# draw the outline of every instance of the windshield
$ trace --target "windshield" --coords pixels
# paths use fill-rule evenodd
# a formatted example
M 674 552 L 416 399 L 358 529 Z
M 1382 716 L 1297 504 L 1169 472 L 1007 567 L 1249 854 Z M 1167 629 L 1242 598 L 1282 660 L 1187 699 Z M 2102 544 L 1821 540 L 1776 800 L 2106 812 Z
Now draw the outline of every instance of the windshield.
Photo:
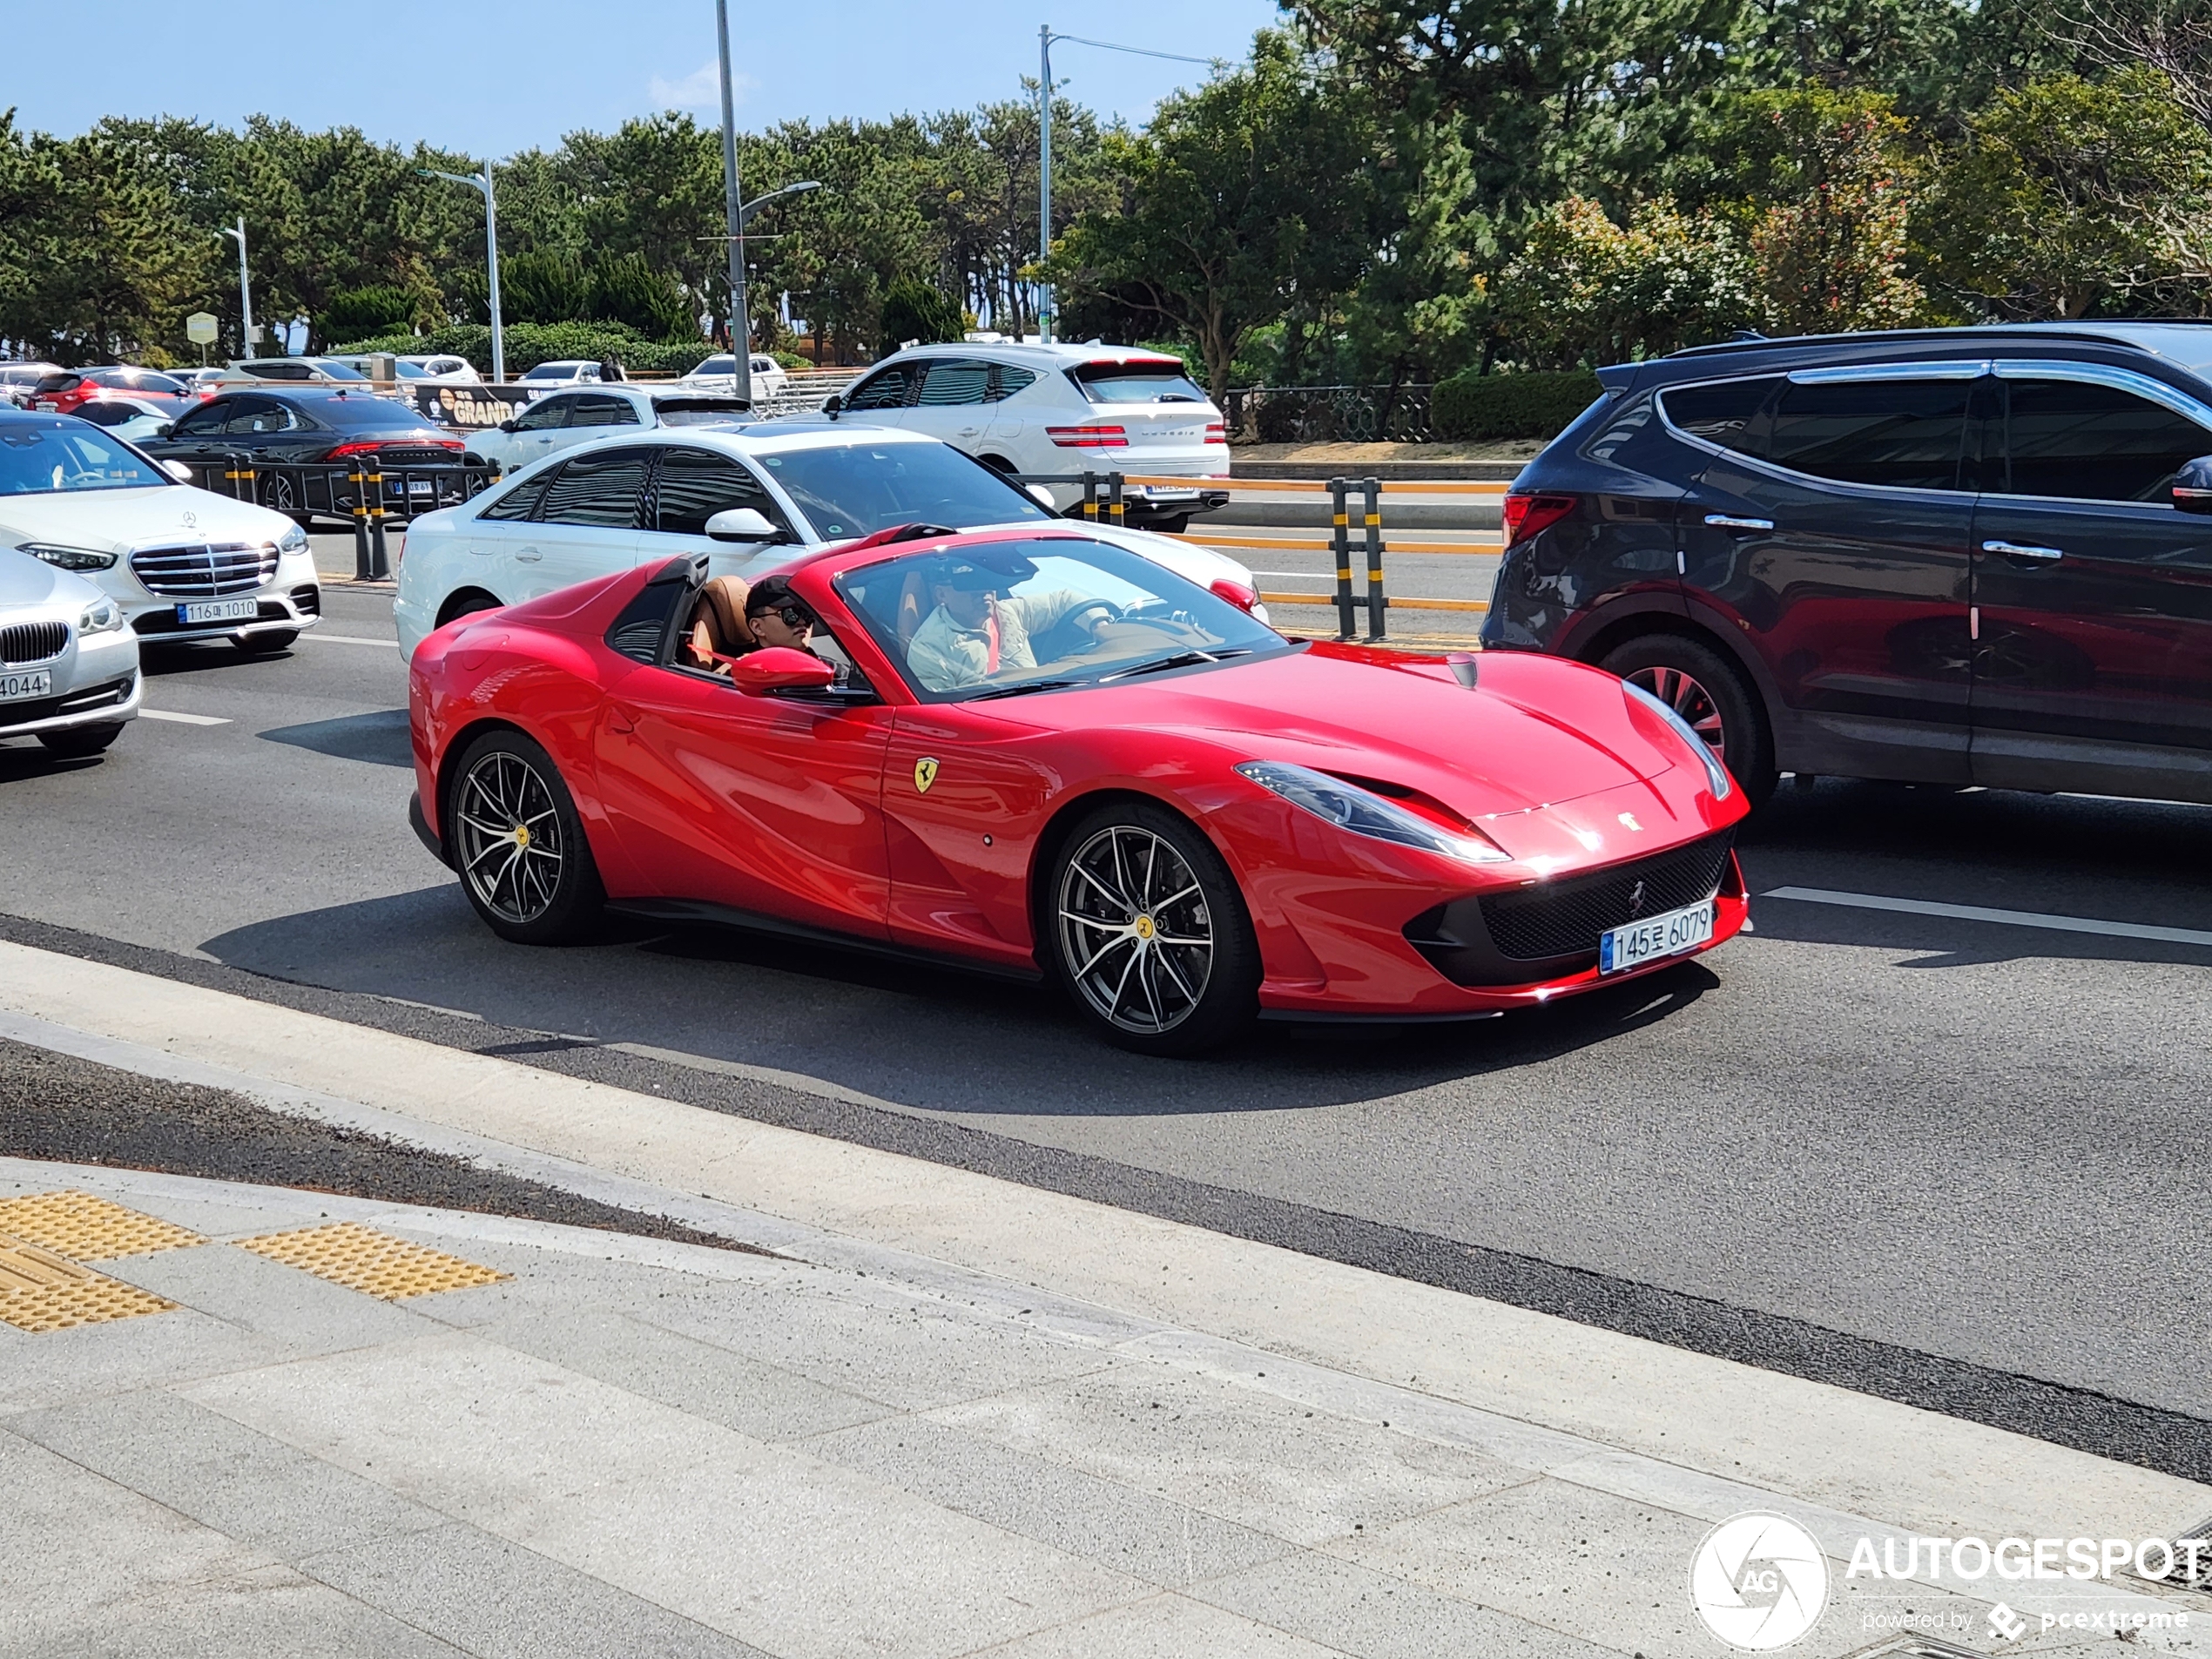
M 1206 394 L 1186 375 L 1179 363 L 1130 363 L 1081 365 L 1069 373 L 1089 401 L 1098 404 L 1206 403 Z
M 174 482 L 144 457 L 98 428 L 74 421 L 50 425 L 0 424 L 0 496 L 137 488 L 171 484 Z
M 576 378 L 578 372 L 577 366 L 573 364 L 543 364 L 531 369 L 522 377 L 525 381 L 565 381 Z
M 698 365 L 691 373 L 695 376 L 733 375 L 735 370 L 734 357 L 725 354 L 709 357 Z
M 811 521 L 819 540 L 853 539 L 906 523 L 924 523 L 954 529 L 1049 520 L 1052 516 L 1023 490 L 959 450 L 933 441 L 853 444 L 792 450 L 758 457 Z
M 1294 649 L 1290 642 L 1224 601 L 1145 558 L 1088 538 L 1068 536 L 1003 542 L 899 556 L 843 573 L 834 579 L 839 592 L 925 701 L 957 701 L 1101 685 L 1152 672 Z

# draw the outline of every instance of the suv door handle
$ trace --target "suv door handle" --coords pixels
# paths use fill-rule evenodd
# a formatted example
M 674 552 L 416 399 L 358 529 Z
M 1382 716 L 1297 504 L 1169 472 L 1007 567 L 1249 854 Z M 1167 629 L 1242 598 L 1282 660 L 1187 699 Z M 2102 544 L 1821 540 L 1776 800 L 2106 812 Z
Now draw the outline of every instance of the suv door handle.
M 1762 518 L 1737 516 L 1718 514 L 1707 514 L 1703 521 L 1708 526 L 1734 529 L 1771 531 L 1776 528 L 1773 521 Z
M 2047 562 L 2059 561 L 2065 556 L 2062 550 L 2047 546 L 2020 544 L 2000 540 L 1989 540 L 1981 543 L 1981 551 L 2015 559 Z
M 525 546 L 516 550 L 515 556 L 518 562 L 539 562 L 543 556 L 540 550 L 534 546 Z

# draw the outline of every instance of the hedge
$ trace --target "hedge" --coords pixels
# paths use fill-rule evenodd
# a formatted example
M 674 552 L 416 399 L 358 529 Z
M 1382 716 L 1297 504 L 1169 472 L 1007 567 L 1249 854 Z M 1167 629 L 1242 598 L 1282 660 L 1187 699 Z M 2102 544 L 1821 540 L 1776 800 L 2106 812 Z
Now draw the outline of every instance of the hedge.
M 649 341 L 623 324 L 601 322 L 567 322 L 552 324 L 513 324 L 503 328 L 506 369 L 511 378 L 546 361 L 578 359 L 597 361 L 613 356 L 628 370 L 684 374 L 711 354 L 714 348 L 705 341 L 674 343 Z M 352 355 L 379 352 L 411 355 L 448 354 L 464 356 L 487 378 L 492 372 L 489 327 L 461 323 L 436 329 L 424 334 L 396 334 L 334 347 L 334 354 Z
M 1602 391 L 1595 374 L 1586 370 L 1506 372 L 1484 375 L 1465 373 L 1436 384 L 1432 395 L 1432 422 L 1440 437 L 1453 440 L 1549 439 L 1570 424 Z

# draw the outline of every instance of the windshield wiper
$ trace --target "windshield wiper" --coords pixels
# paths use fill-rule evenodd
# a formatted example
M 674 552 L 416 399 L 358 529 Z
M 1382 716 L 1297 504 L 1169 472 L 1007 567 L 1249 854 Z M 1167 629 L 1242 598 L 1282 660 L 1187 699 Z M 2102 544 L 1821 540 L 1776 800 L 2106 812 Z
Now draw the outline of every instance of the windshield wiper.
M 1049 678 L 996 687 L 964 700 L 970 701 L 988 700 L 1067 688 L 1091 683 L 1079 678 Z
M 1133 676 L 1204 663 L 1212 663 L 1251 654 L 1247 647 L 1209 651 L 1194 649 L 1190 650 L 1137 664 L 1102 677 L 1102 684 Z

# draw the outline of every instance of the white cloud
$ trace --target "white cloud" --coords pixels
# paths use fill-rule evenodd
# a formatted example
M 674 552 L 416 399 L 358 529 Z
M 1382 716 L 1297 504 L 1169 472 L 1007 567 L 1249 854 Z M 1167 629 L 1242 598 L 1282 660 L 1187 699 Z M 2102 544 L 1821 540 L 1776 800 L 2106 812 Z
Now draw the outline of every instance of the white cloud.
M 648 96 L 654 108 L 686 110 L 718 109 L 720 98 L 718 61 L 711 58 L 690 74 L 673 80 L 656 75 L 648 81 Z M 732 72 L 733 100 L 741 107 L 758 82 L 752 78 L 739 72 Z

